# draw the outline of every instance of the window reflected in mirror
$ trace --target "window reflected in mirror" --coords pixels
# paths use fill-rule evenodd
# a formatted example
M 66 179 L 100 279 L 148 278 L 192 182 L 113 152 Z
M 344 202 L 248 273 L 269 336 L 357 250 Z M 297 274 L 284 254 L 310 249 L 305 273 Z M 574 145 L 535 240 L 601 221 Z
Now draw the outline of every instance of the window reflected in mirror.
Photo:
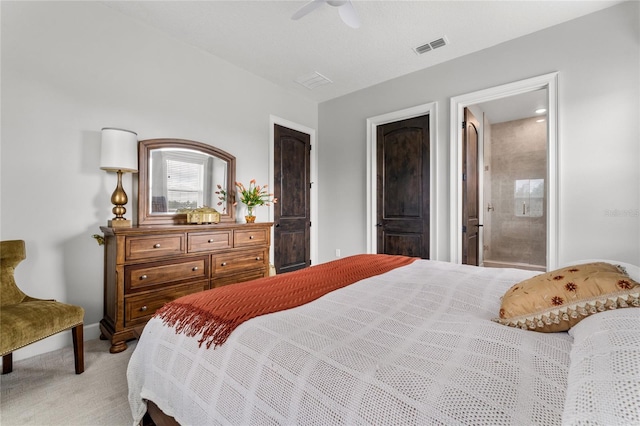
M 222 213 L 226 206 L 215 193 L 219 185 L 223 188 L 227 188 L 227 162 L 211 155 L 188 149 L 168 148 L 152 149 L 149 174 L 150 178 L 149 186 L 151 199 L 149 204 L 151 208 L 149 213 L 175 213 L 180 210 L 196 208 L 206 206 L 215 208 Z
M 204 207 L 213 208 L 220 213 L 220 222 L 235 222 L 235 211 L 232 207 L 234 202 L 235 162 L 234 156 L 218 148 L 199 142 L 180 139 L 154 139 L 139 141 L 138 215 L 138 225 L 149 225 L 185 224 L 187 219 L 186 211 Z M 224 195 L 230 193 L 230 198 Z

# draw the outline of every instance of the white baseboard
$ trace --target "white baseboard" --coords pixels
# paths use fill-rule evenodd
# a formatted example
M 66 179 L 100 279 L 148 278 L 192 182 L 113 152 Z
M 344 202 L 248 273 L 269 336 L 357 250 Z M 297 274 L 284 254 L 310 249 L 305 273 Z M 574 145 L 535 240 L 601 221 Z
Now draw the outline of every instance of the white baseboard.
M 13 360 L 16 361 L 28 358 L 63 348 L 68 346 L 72 346 L 72 334 L 70 330 L 68 330 L 49 337 L 17 350 L 13 354 Z M 99 338 L 100 332 L 99 327 L 99 323 L 93 323 L 95 324 L 84 325 L 83 333 L 84 341 L 92 340 Z

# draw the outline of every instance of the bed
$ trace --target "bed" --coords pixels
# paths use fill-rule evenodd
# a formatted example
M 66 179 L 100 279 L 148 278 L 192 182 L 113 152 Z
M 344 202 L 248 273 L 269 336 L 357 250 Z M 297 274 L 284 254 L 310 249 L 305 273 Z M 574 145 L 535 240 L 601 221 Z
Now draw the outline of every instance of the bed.
M 640 424 L 640 309 L 608 309 L 586 317 L 565 332 L 544 333 L 506 326 L 495 321 L 506 291 L 539 273 L 514 269 L 485 268 L 418 259 L 410 264 L 349 284 L 301 306 L 256 317 L 240 324 L 222 344 L 206 345 L 198 335 L 190 336 L 157 316 L 148 322 L 131 358 L 127 373 L 131 408 L 135 426 L 141 422 L 149 407 L 183 425 L 228 425 L 352 424 L 479 425 Z M 626 264 L 630 279 L 639 281 L 639 268 Z

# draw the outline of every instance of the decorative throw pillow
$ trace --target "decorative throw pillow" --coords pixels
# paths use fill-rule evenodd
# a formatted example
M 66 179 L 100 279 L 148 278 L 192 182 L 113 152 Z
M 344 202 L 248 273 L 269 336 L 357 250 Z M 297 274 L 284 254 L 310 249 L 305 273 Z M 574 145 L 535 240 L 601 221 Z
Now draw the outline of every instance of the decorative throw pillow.
M 567 267 L 535 276 L 512 286 L 502 298 L 500 317 L 493 320 L 505 325 L 542 332 L 555 332 L 568 330 L 582 319 L 599 312 L 611 309 L 640 306 L 640 284 L 629 277 L 621 267 L 602 262 L 597 262 Z

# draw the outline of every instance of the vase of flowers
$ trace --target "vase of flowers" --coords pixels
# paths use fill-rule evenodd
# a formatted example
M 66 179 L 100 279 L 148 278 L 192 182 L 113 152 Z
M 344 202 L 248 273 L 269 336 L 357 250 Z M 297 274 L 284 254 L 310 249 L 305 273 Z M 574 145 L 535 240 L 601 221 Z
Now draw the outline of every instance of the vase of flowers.
M 264 205 L 269 206 L 273 203 L 277 202 L 277 198 L 274 198 L 273 193 L 268 193 L 267 188 L 268 185 L 258 186 L 254 178 L 250 182 L 248 187 L 245 187 L 242 183 L 238 182 L 235 183 L 240 195 L 240 201 L 247 206 L 247 214 L 245 217 L 247 223 L 251 223 L 255 222 L 254 208 Z

